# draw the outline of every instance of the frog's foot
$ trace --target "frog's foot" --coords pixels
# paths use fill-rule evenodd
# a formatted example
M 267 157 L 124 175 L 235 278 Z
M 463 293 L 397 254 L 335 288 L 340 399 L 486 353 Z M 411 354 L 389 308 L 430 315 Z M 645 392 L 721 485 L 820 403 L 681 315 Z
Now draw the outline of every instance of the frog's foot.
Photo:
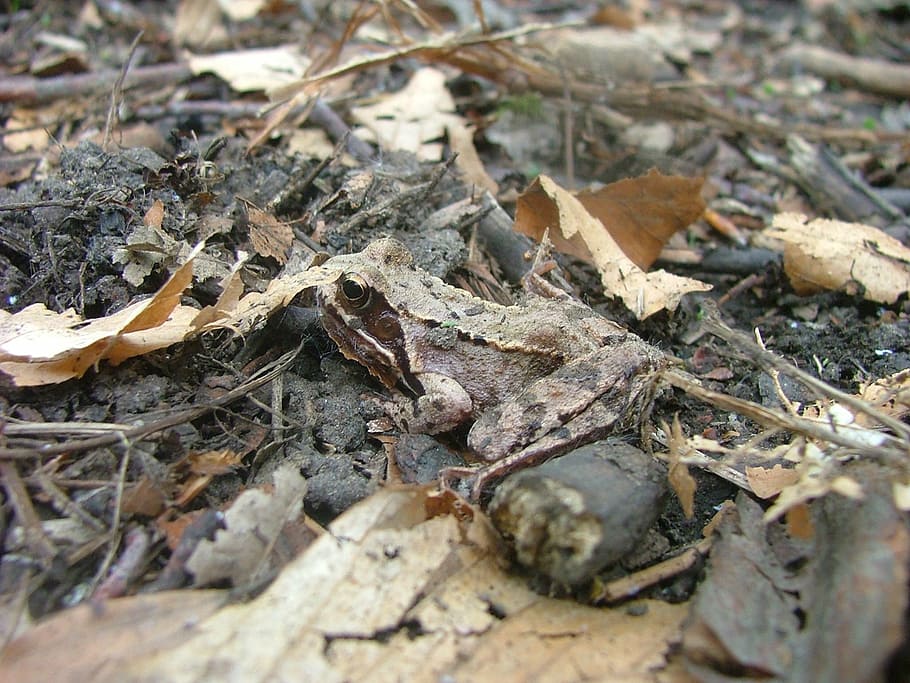
M 390 408 L 389 414 L 398 426 L 404 430 L 413 433 L 437 434 L 450 431 L 469 419 L 472 413 L 472 400 L 467 392 L 456 380 L 440 374 L 432 373 L 424 373 L 418 376 L 420 383 L 420 393 L 415 400 L 402 395 Z
M 474 476 L 480 471 L 475 467 L 470 467 L 450 466 L 439 471 L 438 478 L 440 489 L 444 491 L 451 491 L 452 493 L 466 497 L 473 501 L 477 500 L 474 495 Z M 470 494 L 465 495 L 468 490 L 468 486 L 470 486 Z
M 441 490 L 450 491 L 465 498 L 472 503 L 479 503 L 484 490 L 488 485 L 524 467 L 547 458 L 549 455 L 535 458 L 534 455 L 507 459 L 480 467 L 447 467 L 439 472 L 439 485 Z

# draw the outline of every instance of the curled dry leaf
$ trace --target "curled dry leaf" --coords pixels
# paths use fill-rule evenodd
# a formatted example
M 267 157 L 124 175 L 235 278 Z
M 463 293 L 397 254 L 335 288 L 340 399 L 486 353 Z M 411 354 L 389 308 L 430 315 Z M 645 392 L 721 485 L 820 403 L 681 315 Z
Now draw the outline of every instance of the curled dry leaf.
M 647 273 L 631 259 L 613 236 L 614 231 L 644 264 L 655 259 L 662 234 L 666 238 L 699 216 L 704 207 L 700 201 L 692 202 L 691 196 L 674 211 L 674 198 L 690 185 L 667 182 L 667 177 L 652 173 L 642 178 L 616 183 L 615 197 L 607 190 L 575 196 L 546 176 L 539 176 L 518 200 L 515 229 L 540 241 L 547 228 L 557 249 L 593 263 L 600 272 L 605 294 L 619 298 L 641 320 L 661 310 L 674 310 L 684 294 L 694 291 L 707 291 L 711 285 L 660 270 Z M 662 200 L 654 199 L 661 194 L 657 188 L 649 199 L 649 189 L 662 187 L 666 190 Z
M 264 321 L 276 310 L 286 305 L 304 289 L 333 281 L 343 274 L 339 269 L 329 269 L 321 267 L 314 267 L 302 272 L 273 279 L 269 284 L 265 292 L 251 292 L 241 298 L 233 309 L 218 319 L 193 327 L 194 333 L 220 328 L 232 329 L 239 334 L 245 334 Z
M 71 309 L 58 314 L 39 304 L 32 305 L 15 314 L 0 311 L 0 370 L 11 376 L 16 386 L 33 386 L 57 383 L 82 376 L 87 370 L 105 359 L 115 365 L 129 358 L 169 346 L 183 340 L 197 311 L 191 307 L 179 305 L 180 296 L 192 280 L 193 260 L 203 247 L 201 243 L 191 253 L 189 258 L 151 299 L 138 302 L 112 315 L 86 322 Z
M 894 303 L 901 294 L 910 291 L 910 249 L 877 228 L 863 224 L 824 219 L 809 220 L 802 214 L 784 213 L 774 217 L 772 224 L 755 240 L 762 246 L 768 246 L 783 252 L 785 270 L 795 291 L 799 294 L 806 295 L 825 290 L 839 290 L 851 294 L 860 293 L 868 300 L 889 304 Z

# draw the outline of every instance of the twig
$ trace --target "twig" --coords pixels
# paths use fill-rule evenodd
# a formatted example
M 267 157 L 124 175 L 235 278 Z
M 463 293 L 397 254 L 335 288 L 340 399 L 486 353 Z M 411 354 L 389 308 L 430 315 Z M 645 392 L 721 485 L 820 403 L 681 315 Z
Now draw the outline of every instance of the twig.
M 833 443 L 863 455 L 892 463 L 906 466 L 908 462 L 905 443 L 888 434 L 880 434 L 883 444 L 871 445 L 850 435 L 860 431 L 854 428 L 842 427 L 839 432 L 819 422 L 775 411 L 756 403 L 734 397 L 724 393 L 708 389 L 691 378 L 671 369 L 662 373 L 661 378 L 671 385 L 681 389 L 687 393 L 715 406 L 744 415 L 767 427 L 778 428 L 800 433 L 817 440 Z
M 141 424 L 141 417 L 137 425 L 124 430 L 118 430 L 96 437 L 84 439 L 76 439 L 54 444 L 47 444 L 30 448 L 0 448 L 0 461 L 30 459 L 82 451 L 140 439 L 173 426 L 187 422 L 240 398 L 270 381 L 285 369 L 299 352 L 300 346 L 285 354 L 269 367 L 265 368 L 256 376 L 208 404 L 187 409 L 165 418 Z
M 115 82 L 111 92 L 110 102 L 103 136 L 102 149 L 108 150 L 111 139 L 112 130 L 119 121 L 119 107 L 123 97 L 123 85 L 125 80 L 140 40 L 145 32 L 140 30 L 135 37 L 130 47 L 126 60 L 118 77 Z
M 749 355 L 762 365 L 768 365 L 793 378 L 819 392 L 869 416 L 875 421 L 893 430 L 903 441 L 905 446 L 910 443 L 910 427 L 875 408 L 858 397 L 848 394 L 805 372 L 778 356 L 761 348 L 745 335 L 730 328 L 721 321 L 715 307 L 706 302 L 704 308 L 707 314 L 701 323 L 706 330 Z
M 91 583 L 93 595 L 102 578 L 106 575 L 120 544 L 121 534 L 119 529 L 122 511 L 123 496 L 128 468 L 131 457 L 131 449 L 128 444 L 121 459 L 114 502 L 113 517 L 108 537 L 109 543 L 108 550 Z
M 712 537 L 702 540 L 682 553 L 678 555 L 622 578 L 606 583 L 592 600 L 595 604 L 613 603 L 621 600 L 634 598 L 645 589 L 667 579 L 678 575 L 697 565 L 709 552 L 713 542 Z
M 86 96 L 107 90 L 120 74 L 120 71 L 111 69 L 86 74 L 68 75 L 45 79 L 28 76 L 16 76 L 0 78 L 0 102 L 15 102 L 26 105 L 42 104 L 59 99 Z M 157 87 L 173 84 L 191 78 L 194 74 L 187 65 L 174 63 L 135 68 L 129 72 L 124 81 L 124 88 L 131 88 L 140 85 L 148 87 Z
M 98 587 L 92 596 L 93 602 L 122 596 L 126 594 L 130 581 L 139 574 L 139 570 L 146 558 L 150 544 L 149 534 L 142 527 L 137 527 L 130 530 L 126 536 L 125 548 L 111 570 L 108 576 Z
M 828 80 L 835 80 L 866 91 L 899 98 L 910 98 L 910 65 L 847 55 L 815 45 L 793 45 L 784 52 L 781 59 L 785 64 L 792 64 Z
M 49 537 L 44 532 L 41 523 L 19 474 L 16 464 L 11 462 L 0 462 L 0 477 L 9 502 L 19 522 L 22 526 L 26 543 L 36 557 L 40 558 L 45 567 L 49 566 L 58 551 Z

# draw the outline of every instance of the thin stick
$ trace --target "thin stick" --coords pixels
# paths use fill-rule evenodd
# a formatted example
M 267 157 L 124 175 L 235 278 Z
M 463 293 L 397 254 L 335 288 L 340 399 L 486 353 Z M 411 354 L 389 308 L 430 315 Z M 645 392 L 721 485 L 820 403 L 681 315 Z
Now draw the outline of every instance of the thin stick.
M 139 42 L 145 31 L 140 31 L 135 37 L 130 47 L 128 55 L 121 71 L 112 88 L 109 108 L 103 136 L 102 149 L 108 150 L 111 139 L 112 130 L 119 121 L 119 117 L 118 110 L 123 97 L 123 86 L 133 58 Z

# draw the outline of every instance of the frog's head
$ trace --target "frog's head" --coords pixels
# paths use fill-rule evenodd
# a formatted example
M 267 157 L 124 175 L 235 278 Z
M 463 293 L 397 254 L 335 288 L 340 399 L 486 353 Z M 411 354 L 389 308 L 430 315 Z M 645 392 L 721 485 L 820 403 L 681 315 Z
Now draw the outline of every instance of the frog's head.
M 325 329 L 345 357 L 360 363 L 390 388 L 401 382 L 410 385 L 414 380 L 410 375 L 403 330 L 400 321 L 400 313 L 391 294 L 400 273 L 412 270 L 414 262 L 409 251 L 397 240 L 387 238 L 373 242 L 361 252 L 333 257 L 323 265 L 327 268 L 338 269 L 341 273 L 338 278 L 317 288 L 316 299 Z

